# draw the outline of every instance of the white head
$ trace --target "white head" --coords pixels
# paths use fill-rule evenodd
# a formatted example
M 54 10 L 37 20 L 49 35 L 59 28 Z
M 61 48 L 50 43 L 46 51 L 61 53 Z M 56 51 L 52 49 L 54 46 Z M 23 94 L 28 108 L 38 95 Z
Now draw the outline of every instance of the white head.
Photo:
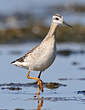
M 57 24 L 55 25 L 60 25 L 64 24 L 70 27 L 73 27 L 71 26 L 64 21 L 63 16 L 59 15 L 60 14 L 55 14 L 52 18 L 52 23 Z
M 52 22 L 57 25 L 62 24 L 63 24 L 63 16 L 58 15 L 60 14 L 55 14 L 52 18 Z

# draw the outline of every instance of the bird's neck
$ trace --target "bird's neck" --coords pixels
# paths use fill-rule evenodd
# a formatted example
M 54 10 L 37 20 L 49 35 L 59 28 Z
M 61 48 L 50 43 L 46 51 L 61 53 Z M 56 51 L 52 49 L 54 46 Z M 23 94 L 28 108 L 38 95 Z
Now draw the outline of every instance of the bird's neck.
M 44 39 L 44 40 L 48 40 L 47 39 L 54 36 L 55 38 L 56 36 L 56 29 L 57 25 L 53 23 L 52 22 L 48 33 Z
M 47 35 L 48 36 L 53 36 L 55 33 L 57 25 L 53 23 L 51 23 L 50 29 Z

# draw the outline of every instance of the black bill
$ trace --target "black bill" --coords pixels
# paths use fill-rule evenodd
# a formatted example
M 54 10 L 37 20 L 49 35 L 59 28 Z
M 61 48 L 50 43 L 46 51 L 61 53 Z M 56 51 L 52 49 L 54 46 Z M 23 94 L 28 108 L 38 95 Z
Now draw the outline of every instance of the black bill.
M 72 26 L 67 23 L 64 21 L 63 20 L 63 24 L 65 24 L 67 26 L 72 28 Z

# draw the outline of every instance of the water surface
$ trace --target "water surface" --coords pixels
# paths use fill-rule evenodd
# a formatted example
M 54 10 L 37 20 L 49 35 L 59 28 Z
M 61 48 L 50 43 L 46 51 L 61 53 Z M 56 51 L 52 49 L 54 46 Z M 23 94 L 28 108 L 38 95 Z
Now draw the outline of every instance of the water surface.
M 0 109 L 5 109 L 9 110 L 13 109 L 14 110 L 18 109 L 23 110 L 40 110 L 40 108 L 43 110 L 54 110 L 59 109 L 59 110 L 63 109 L 64 110 L 68 109 L 70 110 L 75 109 L 80 110 L 80 109 L 84 110 L 85 106 L 85 99 L 84 95 L 85 85 L 85 60 L 84 62 L 85 56 L 85 45 L 83 44 L 74 44 L 70 43 L 66 44 L 57 44 L 57 52 L 58 50 L 57 56 L 54 63 L 53 64 L 50 68 L 43 72 L 41 78 L 44 83 L 44 90 L 43 94 L 41 91 L 39 98 L 39 103 L 37 97 L 35 97 L 35 93 L 37 93 L 37 85 L 34 80 L 28 80 L 26 77 L 27 70 L 25 70 L 21 68 L 19 68 L 10 64 L 10 62 L 23 55 L 29 50 L 37 44 L 34 42 L 32 43 L 23 44 L 17 45 L 0 45 L 0 91 Z M 38 76 L 38 72 L 32 72 L 31 76 Z

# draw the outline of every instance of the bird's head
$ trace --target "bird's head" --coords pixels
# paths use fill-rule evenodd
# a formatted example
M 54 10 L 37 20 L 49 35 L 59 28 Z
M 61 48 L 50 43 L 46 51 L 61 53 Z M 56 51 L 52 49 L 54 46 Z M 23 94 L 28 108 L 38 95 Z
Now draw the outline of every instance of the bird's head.
M 52 23 L 57 24 L 55 25 L 60 25 L 64 24 L 70 27 L 72 27 L 72 26 L 68 24 L 64 21 L 63 16 L 59 15 L 60 14 L 55 14 L 52 18 Z

